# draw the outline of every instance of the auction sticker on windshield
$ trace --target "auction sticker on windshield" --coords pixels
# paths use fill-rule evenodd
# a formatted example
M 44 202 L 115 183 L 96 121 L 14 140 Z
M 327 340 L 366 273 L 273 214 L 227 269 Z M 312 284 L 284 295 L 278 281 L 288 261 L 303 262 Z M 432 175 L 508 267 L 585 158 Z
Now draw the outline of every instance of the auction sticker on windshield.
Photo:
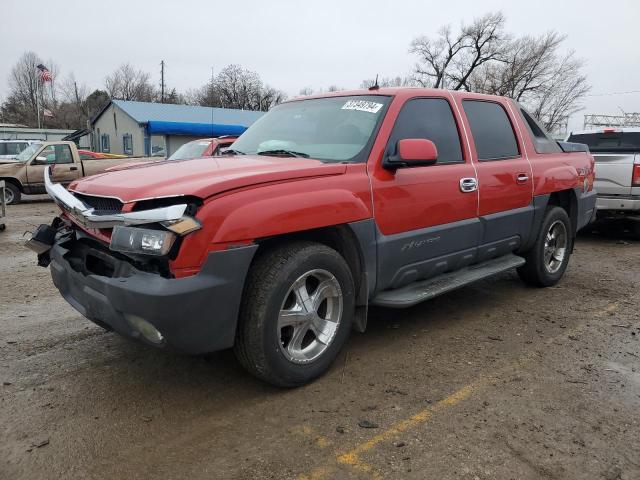
M 360 100 L 350 100 L 345 103 L 341 109 L 346 110 L 355 110 L 367 112 L 372 113 L 376 113 L 382 108 L 383 104 L 370 101 Z

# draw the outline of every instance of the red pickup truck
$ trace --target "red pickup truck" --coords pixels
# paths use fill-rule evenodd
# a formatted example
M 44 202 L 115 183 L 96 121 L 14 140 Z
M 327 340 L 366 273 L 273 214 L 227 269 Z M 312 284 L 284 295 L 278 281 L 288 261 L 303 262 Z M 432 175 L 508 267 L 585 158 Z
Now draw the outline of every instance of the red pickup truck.
M 365 330 L 368 305 L 405 308 L 482 278 L 516 267 L 522 280 L 536 286 L 554 285 L 565 273 L 577 231 L 593 219 L 595 211 L 594 160 L 583 145 L 555 142 L 519 104 L 508 98 L 442 90 L 398 88 L 343 92 L 291 101 L 275 107 L 251 127 L 215 163 L 197 160 L 169 161 L 123 169 L 79 180 L 66 189 L 47 178 L 46 187 L 63 212 L 50 226 L 40 226 L 29 242 L 39 253 L 39 264 L 50 265 L 53 282 L 72 306 L 96 324 L 152 345 L 197 354 L 233 347 L 241 364 L 256 376 L 279 386 L 303 385 L 326 371 L 344 344 L 351 329 Z

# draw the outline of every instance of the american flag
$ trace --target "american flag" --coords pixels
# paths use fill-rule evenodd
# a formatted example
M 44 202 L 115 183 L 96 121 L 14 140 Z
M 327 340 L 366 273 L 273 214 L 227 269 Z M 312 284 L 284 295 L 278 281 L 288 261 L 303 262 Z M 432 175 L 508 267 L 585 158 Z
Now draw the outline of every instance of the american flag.
M 40 76 L 40 77 L 43 82 L 51 82 L 53 78 L 51 72 L 42 64 L 40 64 L 36 66 L 39 72 Z

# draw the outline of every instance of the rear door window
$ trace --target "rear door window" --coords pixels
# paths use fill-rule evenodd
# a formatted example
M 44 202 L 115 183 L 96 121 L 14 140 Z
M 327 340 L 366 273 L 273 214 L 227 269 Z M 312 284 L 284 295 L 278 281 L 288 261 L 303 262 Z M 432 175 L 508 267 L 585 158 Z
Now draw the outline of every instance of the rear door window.
M 390 137 L 387 149 L 387 155 L 397 155 L 397 142 L 402 139 L 429 139 L 435 144 L 438 151 L 438 157 L 437 164 L 460 163 L 464 162 L 457 125 L 452 111 L 448 101 L 441 98 L 420 98 L 407 101 L 399 114 Z
M 494 102 L 474 100 L 463 100 L 463 107 L 469 121 L 476 148 L 478 159 L 482 161 L 499 160 L 518 157 L 520 153 L 513 127 L 504 108 L 499 104 Z

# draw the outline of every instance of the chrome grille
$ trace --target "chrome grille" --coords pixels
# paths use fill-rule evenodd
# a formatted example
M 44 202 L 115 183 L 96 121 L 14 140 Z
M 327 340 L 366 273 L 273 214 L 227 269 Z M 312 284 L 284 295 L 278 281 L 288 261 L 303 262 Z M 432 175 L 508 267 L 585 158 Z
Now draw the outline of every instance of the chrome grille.
M 118 213 L 122 211 L 123 203 L 119 200 L 115 198 L 105 197 L 100 197 L 80 194 L 74 192 L 74 196 L 87 205 L 93 208 L 97 214 L 103 214 Z

